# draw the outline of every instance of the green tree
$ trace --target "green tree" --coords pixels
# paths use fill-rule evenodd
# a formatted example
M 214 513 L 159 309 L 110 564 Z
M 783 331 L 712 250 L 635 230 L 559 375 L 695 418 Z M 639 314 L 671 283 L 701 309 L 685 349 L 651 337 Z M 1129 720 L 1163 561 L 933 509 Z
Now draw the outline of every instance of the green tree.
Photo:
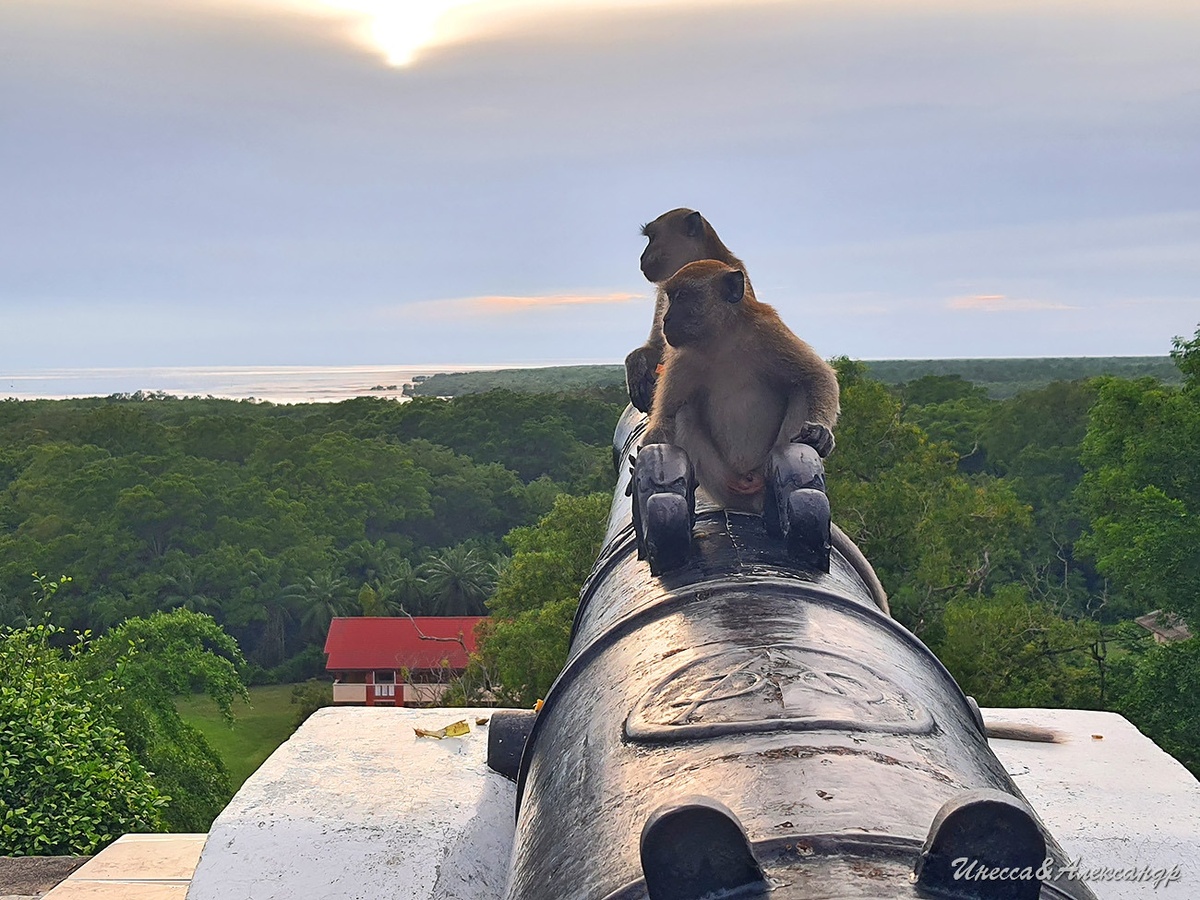
M 463 546 L 443 549 L 421 565 L 421 573 L 427 585 L 434 613 L 445 616 L 469 616 L 486 614 L 485 602 L 495 586 L 497 574 L 496 563 L 485 558 L 475 549 Z
M 233 794 L 226 765 L 200 732 L 184 722 L 175 709 L 174 699 L 205 691 L 231 725 L 235 700 L 249 700 L 240 672 L 245 663 L 235 642 L 208 616 L 178 608 L 170 613 L 158 612 L 148 618 L 132 618 L 87 645 L 74 661 L 81 680 L 104 686 L 103 698 L 130 751 L 151 775 L 155 787 L 170 799 L 162 812 L 162 821 L 168 830 L 190 832 L 205 831 Z
M 995 405 L 988 397 L 986 391 L 957 375 L 926 375 L 899 387 L 897 391 L 903 405 L 902 415 L 905 421 L 915 424 L 932 440 L 948 443 L 958 456 L 960 471 L 979 471 L 985 455 L 981 452 L 981 434 L 991 408 Z
M 348 578 L 327 570 L 306 577 L 302 584 L 304 611 L 301 617 L 301 623 L 310 639 L 323 644 L 333 617 L 357 614 L 355 597 Z
M 12 402 L 0 409 L 0 623 L 26 621 L 28 571 L 71 572 L 75 582 L 51 601 L 54 621 L 66 629 L 102 631 L 128 619 L 179 606 L 212 614 L 259 667 L 276 668 L 320 640 L 319 616 L 294 589 L 319 572 L 331 571 L 358 589 L 366 583 L 375 595 L 373 609 L 431 612 L 420 573 L 409 572 L 398 582 L 386 571 L 388 557 L 407 558 L 413 564 L 436 548 L 468 546 L 489 562 L 509 530 L 536 521 L 565 487 L 609 483 L 607 446 L 618 407 L 595 396 L 506 394 L 451 401 L 432 400 L 409 404 L 367 400 L 336 404 L 281 406 L 144 394 L 85 400 Z M 440 600 L 456 612 L 481 611 L 469 592 Z
M 416 616 L 426 614 L 428 584 L 426 580 L 408 560 L 396 554 L 391 554 L 381 559 L 377 579 L 372 585 L 376 593 L 391 610 L 398 614 L 405 613 Z
M 1187 342 L 1177 338 L 1173 358 L 1186 378 L 1181 390 L 1147 378 L 1134 381 L 1105 380 L 1100 383 L 1099 398 L 1091 412 L 1082 458 L 1086 471 L 1079 493 L 1091 521 L 1090 531 L 1078 543 L 1095 557 L 1098 569 L 1126 591 L 1142 611 L 1158 608 L 1181 614 L 1194 628 L 1200 628 L 1200 376 L 1200 330 L 1196 339 Z
M 92 854 L 127 831 L 159 831 L 163 823 L 163 805 L 168 802 L 131 749 L 102 701 L 112 687 L 112 673 L 104 673 L 97 679 L 84 678 L 61 651 L 51 646 L 51 639 L 61 634 L 53 625 L 43 624 L 18 630 L 0 629 L 0 855 L 41 855 Z
M 157 584 L 153 589 L 157 597 L 156 606 L 162 610 L 181 608 L 196 612 L 210 614 L 216 611 L 220 605 L 219 600 L 206 594 L 195 577 L 191 558 L 181 551 L 169 551 L 163 565 L 157 574 Z
M 297 707 L 292 718 L 292 728 L 298 728 L 317 710 L 333 705 L 332 687 L 330 682 L 322 679 L 311 678 L 303 682 L 295 685 L 292 690 L 290 703 Z
M 1163 645 L 1148 644 L 1141 653 L 1127 654 L 1114 664 L 1114 706 L 1157 744 L 1180 761 L 1196 776 L 1200 778 L 1200 639 L 1193 638 L 1182 642 Z
M 526 707 L 545 695 L 566 660 L 570 631 L 582 586 L 600 550 L 611 500 L 610 494 L 598 493 L 580 497 L 559 495 L 551 511 L 534 526 L 515 529 L 505 538 L 515 555 L 502 573 L 495 592 L 488 604 L 494 617 L 481 635 L 480 656 L 476 666 L 489 674 L 499 703 Z
M 1095 707 L 1100 704 L 1099 673 L 1092 651 L 1100 637 L 1096 624 L 1064 620 L 1043 604 L 1030 600 L 1020 585 L 1004 585 L 993 596 L 956 599 L 948 604 L 944 616 L 944 635 L 936 651 L 959 684 L 983 706 L 1018 707 Z
M 833 518 L 858 543 L 873 564 L 890 596 L 893 616 L 932 644 L 939 640 L 943 609 L 953 598 L 984 593 L 997 584 L 1013 580 L 1029 538 L 1030 512 L 1001 480 L 982 475 L 967 476 L 958 471 L 958 455 L 945 443 L 931 442 L 918 426 L 903 420 L 901 404 L 882 384 L 866 378 L 863 364 L 842 359 L 835 362 L 841 384 L 841 411 L 835 452 L 826 460 Z
M 1178 336 L 1173 339 L 1170 355 L 1174 364 L 1183 376 L 1185 385 L 1190 389 L 1200 388 L 1200 327 L 1198 327 L 1192 339 L 1188 340 Z
M 1032 507 L 1035 526 L 1032 545 L 1025 555 L 1023 579 L 1030 585 L 1035 595 L 1074 616 L 1092 617 L 1112 623 L 1129 611 L 1113 601 L 1093 565 L 1076 552 L 1075 545 L 1087 525 L 1087 516 L 1076 492 L 1084 474 L 1080 458 L 1090 410 L 1098 396 L 1095 382 L 1054 382 L 1044 388 L 1024 392 L 995 406 L 981 436 L 987 459 L 987 472 L 1004 479 L 1021 501 Z

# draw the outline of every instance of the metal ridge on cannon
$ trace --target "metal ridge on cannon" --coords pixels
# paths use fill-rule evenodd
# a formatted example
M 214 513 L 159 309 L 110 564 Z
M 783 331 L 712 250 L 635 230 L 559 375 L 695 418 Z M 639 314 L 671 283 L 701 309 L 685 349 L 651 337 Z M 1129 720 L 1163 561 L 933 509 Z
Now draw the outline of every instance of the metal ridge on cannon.
M 496 714 L 490 730 L 489 763 L 518 782 L 516 839 L 505 897 L 509 900 L 696 900 L 727 897 L 796 900 L 941 897 L 968 900 L 1095 900 L 1086 884 L 1047 877 L 1067 863 L 988 745 L 978 709 L 929 650 L 874 602 L 869 587 L 850 560 L 828 544 L 828 506 L 815 471 L 778 473 L 777 525 L 767 517 L 697 505 L 686 471 L 674 473 L 669 453 L 653 484 L 640 492 L 622 463 L 635 452 L 646 421 L 630 407 L 617 427 L 613 449 L 622 464 L 603 549 L 582 592 L 566 664 L 538 712 Z M 634 527 L 634 506 L 658 510 Z M 788 499 L 798 490 L 819 491 L 822 499 Z

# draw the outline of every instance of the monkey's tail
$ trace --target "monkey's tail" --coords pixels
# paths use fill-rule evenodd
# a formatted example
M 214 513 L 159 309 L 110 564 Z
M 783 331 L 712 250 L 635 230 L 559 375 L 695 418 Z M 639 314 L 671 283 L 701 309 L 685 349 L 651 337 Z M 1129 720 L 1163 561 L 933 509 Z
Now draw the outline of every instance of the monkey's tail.
M 1000 722 L 985 722 L 985 732 L 988 738 L 994 740 L 1008 740 L 1051 743 L 1065 743 L 1064 735 L 1056 730 L 1039 726 Z
M 831 543 L 847 560 L 868 588 L 872 598 L 881 611 L 890 616 L 890 608 L 886 591 L 869 561 L 853 541 L 835 523 L 831 523 Z

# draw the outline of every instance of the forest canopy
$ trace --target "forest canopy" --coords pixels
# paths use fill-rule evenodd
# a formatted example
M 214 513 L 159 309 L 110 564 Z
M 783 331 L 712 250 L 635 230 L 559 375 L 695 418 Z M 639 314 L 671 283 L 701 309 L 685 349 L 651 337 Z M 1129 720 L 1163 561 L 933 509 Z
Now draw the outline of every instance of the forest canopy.
M 454 692 L 461 701 L 528 704 L 544 696 L 563 662 L 579 590 L 599 547 L 614 481 L 611 436 L 625 399 L 621 386 L 552 393 L 493 392 L 403 402 L 372 398 L 293 406 L 144 394 L 73 401 L 0 401 L 0 668 L 9 674 L 0 701 L 10 719 L 9 740 L 34 753 L 44 728 L 88 735 L 61 778 L 98 777 L 89 760 L 108 757 L 121 765 L 95 783 L 128 800 L 122 815 L 136 827 L 203 829 L 228 796 L 228 774 L 202 738 L 174 715 L 173 697 L 206 688 L 226 713 L 246 681 L 296 682 L 324 672 L 323 642 L 332 616 L 489 613 L 478 656 Z M 1155 611 L 1164 622 L 1200 627 L 1200 333 L 1174 342 L 1169 380 L 1141 373 L 1048 381 L 1005 397 L 957 372 L 931 371 L 888 385 L 864 362 L 835 360 L 842 391 L 836 450 L 827 462 L 833 516 L 871 559 L 891 597 L 893 615 L 929 645 L 980 705 L 1096 708 L 1120 711 L 1191 769 L 1200 768 L 1200 652 L 1195 638 L 1161 645 L 1133 619 Z M 16 853 L 98 846 L 122 823 L 80 818 L 82 832 L 16 849 Z M 31 672 L 59 684 L 61 703 L 38 698 Z

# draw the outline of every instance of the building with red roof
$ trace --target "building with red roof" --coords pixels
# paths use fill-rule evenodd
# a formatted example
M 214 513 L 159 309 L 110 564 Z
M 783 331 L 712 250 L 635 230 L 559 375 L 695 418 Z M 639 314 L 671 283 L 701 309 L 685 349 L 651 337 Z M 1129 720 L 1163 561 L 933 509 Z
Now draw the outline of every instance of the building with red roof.
M 469 655 L 476 650 L 475 628 L 485 617 L 339 617 L 332 619 L 324 650 L 327 655 L 326 669 L 335 676 L 333 695 L 335 704 L 419 706 L 438 702 L 451 678 L 467 668 Z

